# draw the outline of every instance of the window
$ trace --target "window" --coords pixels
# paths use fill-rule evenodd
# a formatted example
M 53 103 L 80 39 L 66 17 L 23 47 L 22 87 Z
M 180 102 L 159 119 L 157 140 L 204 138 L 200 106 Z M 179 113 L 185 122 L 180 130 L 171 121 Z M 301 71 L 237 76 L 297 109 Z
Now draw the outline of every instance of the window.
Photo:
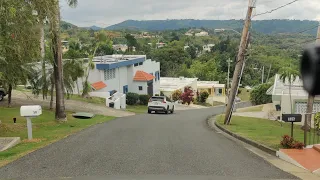
M 143 62 L 140 62 L 139 65 L 143 65 Z
M 109 69 L 111 70 L 104 70 L 104 79 L 107 80 L 114 79 L 115 77 L 116 72 L 115 71 L 117 70 L 113 69 Z
M 142 91 L 143 89 L 143 87 L 141 86 L 139 86 L 139 90 Z

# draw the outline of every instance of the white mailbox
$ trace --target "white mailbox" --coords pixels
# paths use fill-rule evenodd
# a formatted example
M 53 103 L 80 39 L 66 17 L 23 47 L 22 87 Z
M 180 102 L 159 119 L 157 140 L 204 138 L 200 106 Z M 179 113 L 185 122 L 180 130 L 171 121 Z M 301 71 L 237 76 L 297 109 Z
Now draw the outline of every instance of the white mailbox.
M 24 117 L 36 117 L 41 115 L 42 114 L 42 110 L 41 106 L 37 105 L 32 105 L 30 106 L 21 106 L 20 111 L 20 115 Z
M 42 109 L 40 105 L 32 105 L 28 106 L 21 106 L 20 111 L 20 115 L 24 117 L 26 117 L 27 121 L 28 137 L 29 140 L 33 139 L 32 138 L 32 125 L 31 118 L 34 117 L 40 116 L 42 113 Z

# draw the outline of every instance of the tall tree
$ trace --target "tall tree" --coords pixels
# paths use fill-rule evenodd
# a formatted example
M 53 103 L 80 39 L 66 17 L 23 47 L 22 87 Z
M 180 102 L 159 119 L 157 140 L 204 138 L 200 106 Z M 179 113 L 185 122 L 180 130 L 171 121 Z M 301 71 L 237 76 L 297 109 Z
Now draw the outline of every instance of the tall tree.
M 292 101 L 291 90 L 292 84 L 300 74 L 299 73 L 297 70 L 291 67 L 283 67 L 280 71 L 280 79 L 284 84 L 288 82 L 289 84 L 289 95 L 290 99 L 291 115 L 293 112 L 293 108 Z
M 50 21 L 51 22 L 50 26 L 52 37 L 51 36 L 52 42 L 52 50 L 54 58 L 54 62 L 53 66 L 54 74 L 55 85 L 56 95 L 56 105 L 55 114 L 56 120 L 61 121 L 66 121 L 65 105 L 64 100 L 64 94 L 63 75 L 62 54 L 61 40 L 60 35 L 60 11 L 59 0 L 54 0 L 53 9 L 53 16 L 51 16 Z M 76 0 L 67 0 L 67 3 L 72 7 L 76 7 L 78 1 Z
M 127 41 L 128 51 L 131 52 L 132 52 L 134 46 L 135 47 L 137 48 L 138 44 L 138 43 L 134 36 L 130 34 L 126 34 L 125 37 Z
M 25 83 L 27 78 L 28 67 L 28 63 L 29 63 L 39 58 L 39 32 L 36 26 L 36 18 L 33 14 L 33 6 L 29 3 L 25 1 L 5 0 L 0 3 L 0 49 L 0 53 L 2 57 L 0 60 L 0 71 L 2 76 L 0 84 L 2 84 L 8 91 L 8 106 L 12 105 L 11 104 L 12 90 L 18 83 Z

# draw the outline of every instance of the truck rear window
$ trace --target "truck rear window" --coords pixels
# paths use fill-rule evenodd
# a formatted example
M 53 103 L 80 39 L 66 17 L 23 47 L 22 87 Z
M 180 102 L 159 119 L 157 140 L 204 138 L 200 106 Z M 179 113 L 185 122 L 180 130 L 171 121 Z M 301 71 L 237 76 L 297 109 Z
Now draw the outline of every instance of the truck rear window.
M 164 99 L 164 97 L 153 97 L 152 96 L 151 101 L 161 101 L 161 103 Z

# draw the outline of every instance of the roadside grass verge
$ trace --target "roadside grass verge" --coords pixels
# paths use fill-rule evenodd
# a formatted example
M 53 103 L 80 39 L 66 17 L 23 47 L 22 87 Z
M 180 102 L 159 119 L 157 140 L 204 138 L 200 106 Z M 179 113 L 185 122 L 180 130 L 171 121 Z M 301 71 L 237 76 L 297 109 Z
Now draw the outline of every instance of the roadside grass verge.
M 256 106 L 245 108 L 237 109 L 237 112 L 261 112 L 263 108 L 263 105 L 258 105 L 260 106 Z
M 291 123 L 281 123 L 277 121 L 249 117 L 233 116 L 231 120 L 231 125 L 228 126 L 224 125 L 224 115 L 220 115 L 216 117 L 216 121 L 219 125 L 228 130 L 241 136 L 252 140 L 277 150 L 277 149 L 281 148 L 280 142 L 283 135 L 291 135 Z M 294 125 L 294 139 L 298 141 L 303 142 L 304 134 L 302 130 L 300 129 L 301 125 Z
M 240 88 L 241 92 L 238 96 L 241 100 L 242 101 L 249 101 L 250 100 L 250 96 L 251 90 L 248 90 L 244 88 Z
M 53 111 L 44 110 L 42 115 L 36 118 L 32 119 L 33 137 L 34 138 L 31 142 L 27 140 L 27 133 L 26 122 L 25 118 L 21 117 L 20 116 L 19 108 L 6 108 L 0 107 L 0 119 L 2 123 L 0 125 L 0 137 L 21 137 L 21 143 L 12 148 L 2 152 L 0 152 L 0 167 L 5 165 L 27 154 L 50 144 L 70 135 L 89 127 L 93 125 L 109 121 L 114 119 L 114 117 L 110 117 L 98 115 L 91 119 L 76 119 L 71 116 L 71 113 L 68 113 L 68 121 L 63 123 L 59 123 L 54 120 L 55 115 Z M 17 122 L 15 125 L 12 120 L 14 117 L 17 118 Z
M 142 114 L 147 113 L 148 109 L 148 107 L 144 105 L 127 105 L 126 110 L 130 112 L 132 112 L 138 114 Z

